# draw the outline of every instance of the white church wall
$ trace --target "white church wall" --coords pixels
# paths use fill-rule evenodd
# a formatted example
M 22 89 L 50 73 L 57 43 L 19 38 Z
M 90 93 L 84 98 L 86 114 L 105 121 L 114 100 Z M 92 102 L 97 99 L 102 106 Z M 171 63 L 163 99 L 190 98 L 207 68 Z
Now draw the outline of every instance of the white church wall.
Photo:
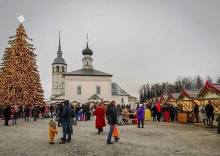
M 111 101 L 111 77 L 92 76 L 67 76 L 66 74 L 65 79 L 65 99 L 67 99 L 71 101 L 78 101 L 76 102 L 84 103 L 88 102 L 88 100 L 92 95 L 96 94 L 96 86 L 100 86 L 100 90 L 101 90 L 100 94 L 97 94 L 99 97 L 103 99 L 103 101 L 108 100 L 106 101 Z M 77 95 L 77 86 L 81 86 L 81 95 Z

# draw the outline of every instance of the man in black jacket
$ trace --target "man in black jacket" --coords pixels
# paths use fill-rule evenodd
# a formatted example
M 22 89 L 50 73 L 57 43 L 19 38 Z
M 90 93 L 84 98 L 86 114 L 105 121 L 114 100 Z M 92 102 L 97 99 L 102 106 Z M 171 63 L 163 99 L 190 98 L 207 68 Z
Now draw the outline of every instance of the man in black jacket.
M 198 115 L 199 109 L 198 104 L 195 103 L 194 106 L 193 113 L 195 114 L 196 122 L 197 124 L 199 122 L 199 118 Z
M 58 107 L 58 127 L 61 127 L 62 125 L 62 119 L 63 107 L 64 103 L 62 102 L 61 102 Z
M 113 144 L 111 141 L 113 131 L 114 127 L 115 124 L 116 126 L 117 122 L 117 109 L 115 108 L 116 104 L 115 100 L 114 102 L 113 100 L 110 105 L 107 107 L 106 112 L 106 117 L 108 121 L 108 123 L 110 126 L 110 130 L 108 134 L 107 143 L 108 144 Z M 115 138 L 116 143 L 119 139 L 120 138 L 115 137 Z
M 29 121 L 29 117 L 30 109 L 27 104 L 26 107 L 24 109 L 25 121 Z
M 9 126 L 8 122 L 9 122 L 11 115 L 11 109 L 10 105 L 7 105 L 4 111 L 5 115 L 5 125 L 3 126 Z
M 52 103 L 49 108 L 50 108 L 50 113 L 51 113 L 50 117 L 53 118 L 54 105 L 53 107 Z
M 214 108 L 210 100 L 209 100 L 207 105 L 205 107 L 206 114 L 208 118 L 209 124 L 209 125 L 213 126 L 214 114 Z
M 69 103 L 69 100 L 66 100 L 62 103 L 64 103 L 64 106 L 63 111 L 61 116 L 62 118 L 63 135 L 62 142 L 58 143 L 61 144 L 66 144 L 66 142 L 70 143 L 71 141 L 72 125 L 72 109 Z M 66 135 L 68 135 L 68 139 L 66 139 Z

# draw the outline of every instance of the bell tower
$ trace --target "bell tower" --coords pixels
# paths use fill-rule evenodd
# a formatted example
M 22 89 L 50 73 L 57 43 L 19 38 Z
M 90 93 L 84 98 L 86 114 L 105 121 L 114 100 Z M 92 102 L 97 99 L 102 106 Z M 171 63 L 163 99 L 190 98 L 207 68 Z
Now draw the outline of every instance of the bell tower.
M 67 73 L 67 64 L 66 64 L 64 59 L 62 58 L 62 54 L 63 54 L 61 50 L 60 35 L 60 31 L 59 33 L 59 44 L 57 53 L 57 57 L 55 58 L 53 63 L 52 64 L 52 93 L 51 98 L 61 95 L 65 94 L 65 83 L 64 79 L 63 74 Z

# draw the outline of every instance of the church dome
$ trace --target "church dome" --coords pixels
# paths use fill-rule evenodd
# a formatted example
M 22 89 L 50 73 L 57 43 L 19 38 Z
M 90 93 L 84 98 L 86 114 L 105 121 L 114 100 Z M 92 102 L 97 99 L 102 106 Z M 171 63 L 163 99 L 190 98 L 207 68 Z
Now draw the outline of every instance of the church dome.
M 61 57 L 57 57 L 56 59 L 55 57 L 53 64 L 66 64 L 64 59 Z
M 88 44 L 87 42 L 87 46 L 82 52 L 83 55 L 93 55 L 93 52 L 90 48 L 89 50 Z

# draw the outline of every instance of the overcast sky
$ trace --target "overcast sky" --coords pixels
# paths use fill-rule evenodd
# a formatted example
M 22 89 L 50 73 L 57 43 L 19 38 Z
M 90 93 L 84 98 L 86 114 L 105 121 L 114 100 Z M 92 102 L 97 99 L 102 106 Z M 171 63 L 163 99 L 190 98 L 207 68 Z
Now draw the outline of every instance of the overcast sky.
M 193 76 L 200 75 L 205 79 L 208 75 L 215 80 L 220 74 L 220 1 L 216 0 L 207 1 L 207 0 L 150 0 L 110 0 L 106 1 L 102 0 L 12 0 L 0 0 L 0 55 L 2 59 L 5 48 L 9 46 L 7 43 L 10 36 L 14 36 L 19 23 L 16 17 L 23 15 L 26 20 L 23 24 L 29 37 L 33 39 L 32 43 L 36 49 L 38 67 L 43 88 L 45 92 L 45 98 L 49 98 L 51 94 L 52 82 L 52 63 L 57 56 L 59 29 L 61 33 L 61 45 L 64 59 L 68 65 L 68 72 L 82 68 L 82 51 L 86 46 L 86 34 L 89 33 L 89 46 L 93 51 L 93 65 L 94 69 L 114 75 L 111 82 L 116 82 L 127 92 L 133 96 L 138 96 L 138 91 L 141 85 L 148 83 L 166 82 L 167 81 L 172 83 L 176 80 L 178 76 Z

